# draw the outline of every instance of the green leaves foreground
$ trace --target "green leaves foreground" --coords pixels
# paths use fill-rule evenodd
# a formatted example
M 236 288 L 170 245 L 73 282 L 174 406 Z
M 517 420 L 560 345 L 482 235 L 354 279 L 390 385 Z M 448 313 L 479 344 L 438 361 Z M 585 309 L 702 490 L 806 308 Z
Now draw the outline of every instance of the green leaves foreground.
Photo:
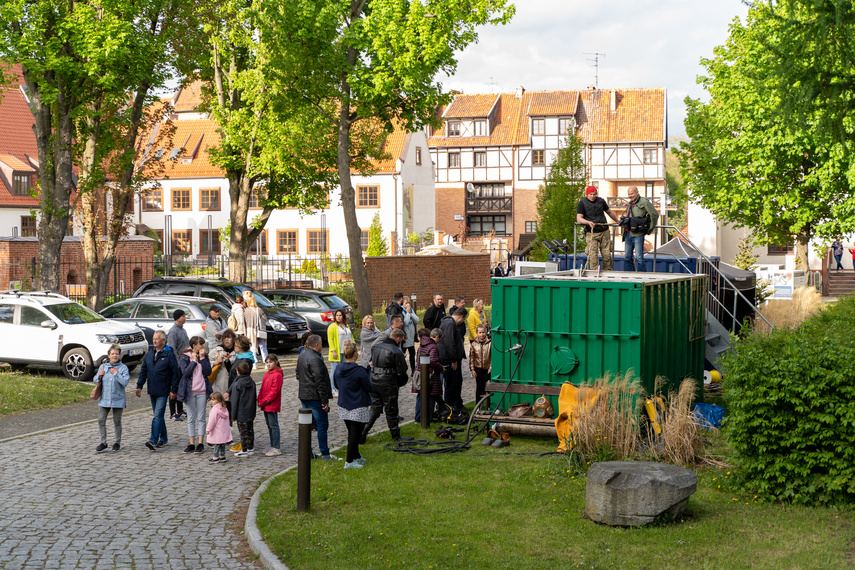
M 839 504 L 855 502 L 855 378 L 851 370 L 855 357 L 855 298 L 846 298 L 830 306 L 795 329 L 778 329 L 767 335 L 755 334 L 738 344 L 735 351 L 724 358 L 723 378 L 729 413 L 726 424 L 729 441 L 737 453 L 737 459 L 748 488 L 767 498 L 791 501 L 798 504 Z

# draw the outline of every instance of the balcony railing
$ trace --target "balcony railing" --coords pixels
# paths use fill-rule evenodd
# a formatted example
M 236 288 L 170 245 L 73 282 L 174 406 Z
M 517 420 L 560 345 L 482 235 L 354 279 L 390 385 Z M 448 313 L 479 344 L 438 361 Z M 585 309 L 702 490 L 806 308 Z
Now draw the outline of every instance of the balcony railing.
M 628 198 L 624 197 L 605 197 L 605 199 L 610 208 L 626 209 Z M 647 198 L 659 212 L 663 211 L 661 207 L 663 198 L 661 195 Z M 676 200 L 673 196 L 667 196 L 666 198 L 667 209 L 672 210 L 677 209 Z
M 512 197 L 497 197 L 495 198 L 468 198 L 466 201 L 466 212 L 512 212 Z

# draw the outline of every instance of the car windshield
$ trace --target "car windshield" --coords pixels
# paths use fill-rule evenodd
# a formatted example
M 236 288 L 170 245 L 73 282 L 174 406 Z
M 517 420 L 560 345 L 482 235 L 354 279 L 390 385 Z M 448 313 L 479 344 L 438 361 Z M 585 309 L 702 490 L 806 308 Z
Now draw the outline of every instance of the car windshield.
M 240 295 L 242 296 L 244 291 L 251 291 L 256 299 L 258 306 L 263 307 L 275 307 L 275 304 L 265 297 L 260 292 L 256 291 L 249 287 L 242 285 L 232 285 L 230 286 L 225 286 L 222 288 L 230 294 L 233 298 Z
M 86 307 L 77 303 L 65 303 L 63 304 L 49 305 L 44 308 L 50 312 L 66 324 L 74 325 L 75 324 L 82 324 L 98 322 L 105 322 L 105 318 Z
M 347 303 L 339 297 L 335 295 L 329 295 L 325 296 L 321 296 L 320 300 L 329 307 L 333 309 L 342 308 L 347 306 Z

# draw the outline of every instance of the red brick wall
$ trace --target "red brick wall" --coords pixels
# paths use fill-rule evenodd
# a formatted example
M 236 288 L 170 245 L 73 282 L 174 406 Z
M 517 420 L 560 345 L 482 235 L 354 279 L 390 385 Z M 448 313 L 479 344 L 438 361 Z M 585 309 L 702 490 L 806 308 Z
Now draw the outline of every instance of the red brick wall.
M 38 254 L 38 238 L 12 238 L 0 241 L 0 289 L 4 290 L 9 288 L 12 281 L 21 281 L 24 289 L 35 290 L 39 288 L 38 278 L 33 276 L 38 268 L 33 266 L 33 260 Z M 124 294 L 129 295 L 144 281 L 153 278 L 154 241 L 148 238 L 134 237 L 119 241 L 116 257 L 119 261 L 118 272 L 118 280 L 124 281 Z M 62 246 L 60 272 L 60 293 L 64 294 L 83 295 L 82 291 L 70 291 L 67 285 L 85 285 L 85 267 L 82 244 L 79 238 L 66 237 Z M 108 294 L 114 293 L 114 278 L 110 277 L 107 289 Z M 115 281 L 120 286 L 119 281 Z
M 435 188 L 435 195 L 436 207 L 435 216 L 436 229 L 449 235 L 453 236 L 459 233 L 461 228 L 461 224 L 465 224 L 465 191 L 463 187 L 458 188 Z M 459 221 L 453 220 L 455 215 L 464 216 L 464 221 Z
M 401 292 L 406 296 L 417 295 L 415 306 L 420 309 L 428 307 L 435 293 L 441 293 L 446 301 L 460 294 L 465 297 L 467 306 L 471 306 L 474 298 L 482 298 L 486 304 L 491 304 L 490 273 L 490 254 L 479 254 L 464 256 L 443 255 L 433 256 L 413 256 L 369 257 L 365 259 L 373 308 L 386 307 L 396 292 Z
M 514 188 L 514 205 L 513 226 L 514 242 L 511 248 L 512 250 L 516 248 L 519 241 L 520 234 L 525 233 L 525 221 L 539 221 L 539 216 L 537 208 L 537 201 L 538 189 L 530 189 Z

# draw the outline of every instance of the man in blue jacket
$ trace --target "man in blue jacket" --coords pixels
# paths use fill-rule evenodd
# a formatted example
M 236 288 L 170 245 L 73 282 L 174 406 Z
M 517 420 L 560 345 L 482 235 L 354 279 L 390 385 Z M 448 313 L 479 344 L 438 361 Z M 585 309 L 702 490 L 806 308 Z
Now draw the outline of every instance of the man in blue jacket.
M 148 393 L 150 397 L 153 410 L 153 415 L 150 438 L 145 445 L 152 451 L 167 444 L 168 439 L 164 415 L 168 399 L 175 396 L 180 376 L 180 372 L 175 354 L 166 344 L 166 334 L 162 331 L 156 331 L 153 336 L 153 347 L 146 355 L 142 364 L 135 395 L 140 398 L 143 385 L 148 381 Z

